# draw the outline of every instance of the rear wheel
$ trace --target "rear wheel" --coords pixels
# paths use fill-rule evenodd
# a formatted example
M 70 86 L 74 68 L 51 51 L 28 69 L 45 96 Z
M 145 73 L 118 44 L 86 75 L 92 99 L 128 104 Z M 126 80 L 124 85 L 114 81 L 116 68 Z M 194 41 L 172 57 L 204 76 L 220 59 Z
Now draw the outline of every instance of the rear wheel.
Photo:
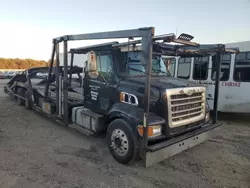
M 129 164 L 133 162 L 136 157 L 136 145 L 134 135 L 130 127 L 126 121 L 122 119 L 117 119 L 113 121 L 112 121 L 109 126 L 107 132 L 107 140 L 109 149 L 113 157 L 120 163 L 125 164 Z
M 17 102 L 20 106 L 24 106 L 25 102 L 25 100 L 19 97 L 20 96 L 23 97 L 24 97 L 24 94 L 25 90 L 24 89 L 19 87 L 17 90 L 17 94 L 20 95 L 18 96 L 17 97 Z

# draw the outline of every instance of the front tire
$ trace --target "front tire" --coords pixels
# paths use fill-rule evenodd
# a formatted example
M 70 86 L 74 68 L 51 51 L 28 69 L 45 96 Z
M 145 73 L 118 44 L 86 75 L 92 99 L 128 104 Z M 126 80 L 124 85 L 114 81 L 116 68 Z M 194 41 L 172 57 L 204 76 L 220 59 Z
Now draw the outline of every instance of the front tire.
M 112 121 L 109 126 L 108 128 L 106 138 L 107 136 L 107 141 L 109 149 L 112 155 L 119 163 L 126 164 L 130 164 L 135 160 L 136 156 L 136 144 L 135 140 L 136 140 L 131 128 L 127 122 L 125 120 L 121 119 L 117 119 L 113 121 Z

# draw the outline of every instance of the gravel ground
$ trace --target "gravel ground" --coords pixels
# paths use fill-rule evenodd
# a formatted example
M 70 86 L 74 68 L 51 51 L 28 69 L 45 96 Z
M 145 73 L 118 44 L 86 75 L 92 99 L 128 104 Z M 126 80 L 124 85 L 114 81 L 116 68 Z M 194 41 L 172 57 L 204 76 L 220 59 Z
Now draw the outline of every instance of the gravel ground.
M 145 188 L 154 187 L 164 188 L 169 187 L 207 188 L 208 187 L 236 187 L 245 188 L 250 187 L 250 128 L 249 121 L 241 122 L 224 122 L 217 135 L 212 139 L 191 149 L 146 169 L 138 162 L 131 166 L 125 166 L 118 163 L 111 157 L 103 138 L 97 138 L 80 134 L 73 130 L 62 126 L 48 120 L 44 117 L 32 111 L 27 110 L 19 106 L 12 100 L 3 93 L 3 82 L 0 80 L 0 188 L 86 188 L 91 187 L 95 188 L 100 187 L 106 188 L 111 187 L 129 187 L 134 188 L 141 187 Z

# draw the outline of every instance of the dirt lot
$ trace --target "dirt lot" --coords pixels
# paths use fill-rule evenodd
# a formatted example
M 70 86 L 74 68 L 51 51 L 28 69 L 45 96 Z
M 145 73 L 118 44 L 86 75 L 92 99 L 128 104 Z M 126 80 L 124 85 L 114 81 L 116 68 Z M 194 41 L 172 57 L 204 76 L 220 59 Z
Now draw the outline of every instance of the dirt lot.
M 250 122 L 241 123 L 237 122 L 224 122 L 217 136 L 210 140 L 198 146 L 146 169 L 139 163 L 129 166 L 120 165 L 110 155 L 103 138 L 97 138 L 83 135 L 71 129 L 58 125 L 31 111 L 26 110 L 18 105 L 3 94 L 3 83 L 0 79 L 0 188 L 64 188 L 107 187 L 130 187 L 132 188 L 141 187 L 145 188 L 150 187 L 205 187 L 238 187 L 245 188 L 250 187 Z

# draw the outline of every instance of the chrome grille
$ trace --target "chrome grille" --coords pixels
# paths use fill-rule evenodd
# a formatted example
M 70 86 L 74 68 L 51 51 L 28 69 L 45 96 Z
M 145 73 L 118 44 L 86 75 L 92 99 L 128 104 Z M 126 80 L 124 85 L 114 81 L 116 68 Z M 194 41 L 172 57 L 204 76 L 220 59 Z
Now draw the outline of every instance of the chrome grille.
M 188 88 L 169 89 L 166 91 L 167 97 L 168 107 L 169 117 L 168 115 L 169 122 L 169 126 L 172 127 L 176 127 L 180 126 L 185 125 L 199 121 L 205 118 L 205 88 L 203 87 L 190 87 Z

